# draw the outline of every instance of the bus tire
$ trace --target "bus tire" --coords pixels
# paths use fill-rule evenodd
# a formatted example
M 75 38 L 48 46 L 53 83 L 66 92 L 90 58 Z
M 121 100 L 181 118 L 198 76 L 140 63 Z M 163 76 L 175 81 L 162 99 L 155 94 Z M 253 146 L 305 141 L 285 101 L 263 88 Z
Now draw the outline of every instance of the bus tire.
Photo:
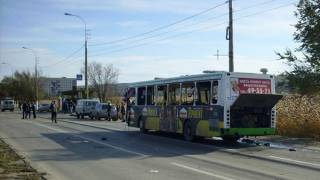
M 139 124 L 140 132 L 142 133 L 146 133 L 147 131 L 147 129 L 145 129 L 145 124 L 143 119 L 141 118 L 139 118 Z
M 195 134 L 194 136 L 192 125 L 190 121 L 188 119 L 187 122 L 185 122 L 183 130 L 183 135 L 185 140 L 190 142 L 194 141 L 195 137 Z
M 80 115 L 78 114 L 76 114 L 77 119 L 80 119 Z

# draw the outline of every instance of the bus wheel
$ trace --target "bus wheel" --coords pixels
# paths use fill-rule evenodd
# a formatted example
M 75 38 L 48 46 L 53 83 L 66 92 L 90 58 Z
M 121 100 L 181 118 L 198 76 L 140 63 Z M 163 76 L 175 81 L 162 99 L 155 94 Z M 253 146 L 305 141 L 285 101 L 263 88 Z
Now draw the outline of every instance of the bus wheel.
M 76 114 L 78 120 L 79 118 L 80 120 L 80 115 L 78 114 Z
M 146 133 L 147 131 L 147 129 L 145 129 L 144 122 L 141 118 L 139 121 L 139 126 L 141 134 L 142 133 Z
M 191 121 L 187 121 L 184 126 L 183 131 L 184 138 L 185 140 L 190 142 L 194 141 L 195 137 L 192 130 L 192 126 L 190 122 Z

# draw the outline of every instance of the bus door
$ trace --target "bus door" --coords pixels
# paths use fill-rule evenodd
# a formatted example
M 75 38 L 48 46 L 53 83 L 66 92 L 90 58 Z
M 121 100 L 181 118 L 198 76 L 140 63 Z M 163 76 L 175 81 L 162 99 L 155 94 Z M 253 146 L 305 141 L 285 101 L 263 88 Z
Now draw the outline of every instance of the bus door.
M 171 132 L 176 132 L 177 130 L 177 119 L 176 115 L 177 113 L 176 106 L 179 105 L 180 93 L 180 85 L 178 84 L 169 84 L 171 85 L 164 86 L 163 89 L 165 89 L 164 97 L 165 102 L 162 107 L 161 110 L 160 130 Z
M 175 106 L 163 106 L 161 109 L 161 113 L 160 128 L 161 130 L 171 132 L 176 132 L 177 126 L 176 110 Z

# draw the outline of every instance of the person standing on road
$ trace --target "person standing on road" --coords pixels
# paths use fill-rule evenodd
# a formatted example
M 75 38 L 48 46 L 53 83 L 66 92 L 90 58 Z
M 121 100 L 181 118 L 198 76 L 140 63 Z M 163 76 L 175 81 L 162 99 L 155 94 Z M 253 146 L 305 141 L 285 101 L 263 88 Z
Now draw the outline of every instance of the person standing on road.
M 119 117 L 120 113 L 120 105 L 118 103 L 116 109 L 117 107 L 117 120 L 118 120 L 120 116 Z
M 57 119 L 56 121 L 57 115 L 57 109 L 58 109 L 56 104 L 55 101 L 52 101 L 51 106 L 50 104 L 51 116 L 52 124 L 54 120 L 55 122 L 56 123 L 57 123 Z
M 121 103 L 121 119 L 123 123 L 125 120 L 125 108 L 124 103 Z
M 107 109 L 107 120 L 110 121 L 111 119 L 111 104 L 112 103 L 108 102 Z
M 25 116 L 27 120 L 29 118 L 30 120 L 31 116 L 31 107 L 29 102 L 27 103 L 26 104 L 26 108 L 27 106 L 26 111 L 26 116 Z
M 33 102 L 31 106 L 31 107 L 33 114 L 33 118 L 36 119 L 36 106 Z
M 26 116 L 27 106 L 26 102 L 23 102 L 22 107 L 22 116 L 23 114 L 22 119 L 28 118 Z

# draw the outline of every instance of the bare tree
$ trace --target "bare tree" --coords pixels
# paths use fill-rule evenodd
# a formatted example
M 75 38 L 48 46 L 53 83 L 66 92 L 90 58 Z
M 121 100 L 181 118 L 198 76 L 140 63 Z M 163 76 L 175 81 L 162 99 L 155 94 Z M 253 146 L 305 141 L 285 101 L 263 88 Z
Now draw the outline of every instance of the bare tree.
M 116 91 L 115 83 L 117 82 L 119 73 L 118 69 L 115 69 L 112 64 L 102 65 L 101 63 L 93 62 L 88 65 L 88 80 L 90 85 L 92 89 L 96 94 L 100 101 L 105 101 L 109 98 L 115 95 Z

